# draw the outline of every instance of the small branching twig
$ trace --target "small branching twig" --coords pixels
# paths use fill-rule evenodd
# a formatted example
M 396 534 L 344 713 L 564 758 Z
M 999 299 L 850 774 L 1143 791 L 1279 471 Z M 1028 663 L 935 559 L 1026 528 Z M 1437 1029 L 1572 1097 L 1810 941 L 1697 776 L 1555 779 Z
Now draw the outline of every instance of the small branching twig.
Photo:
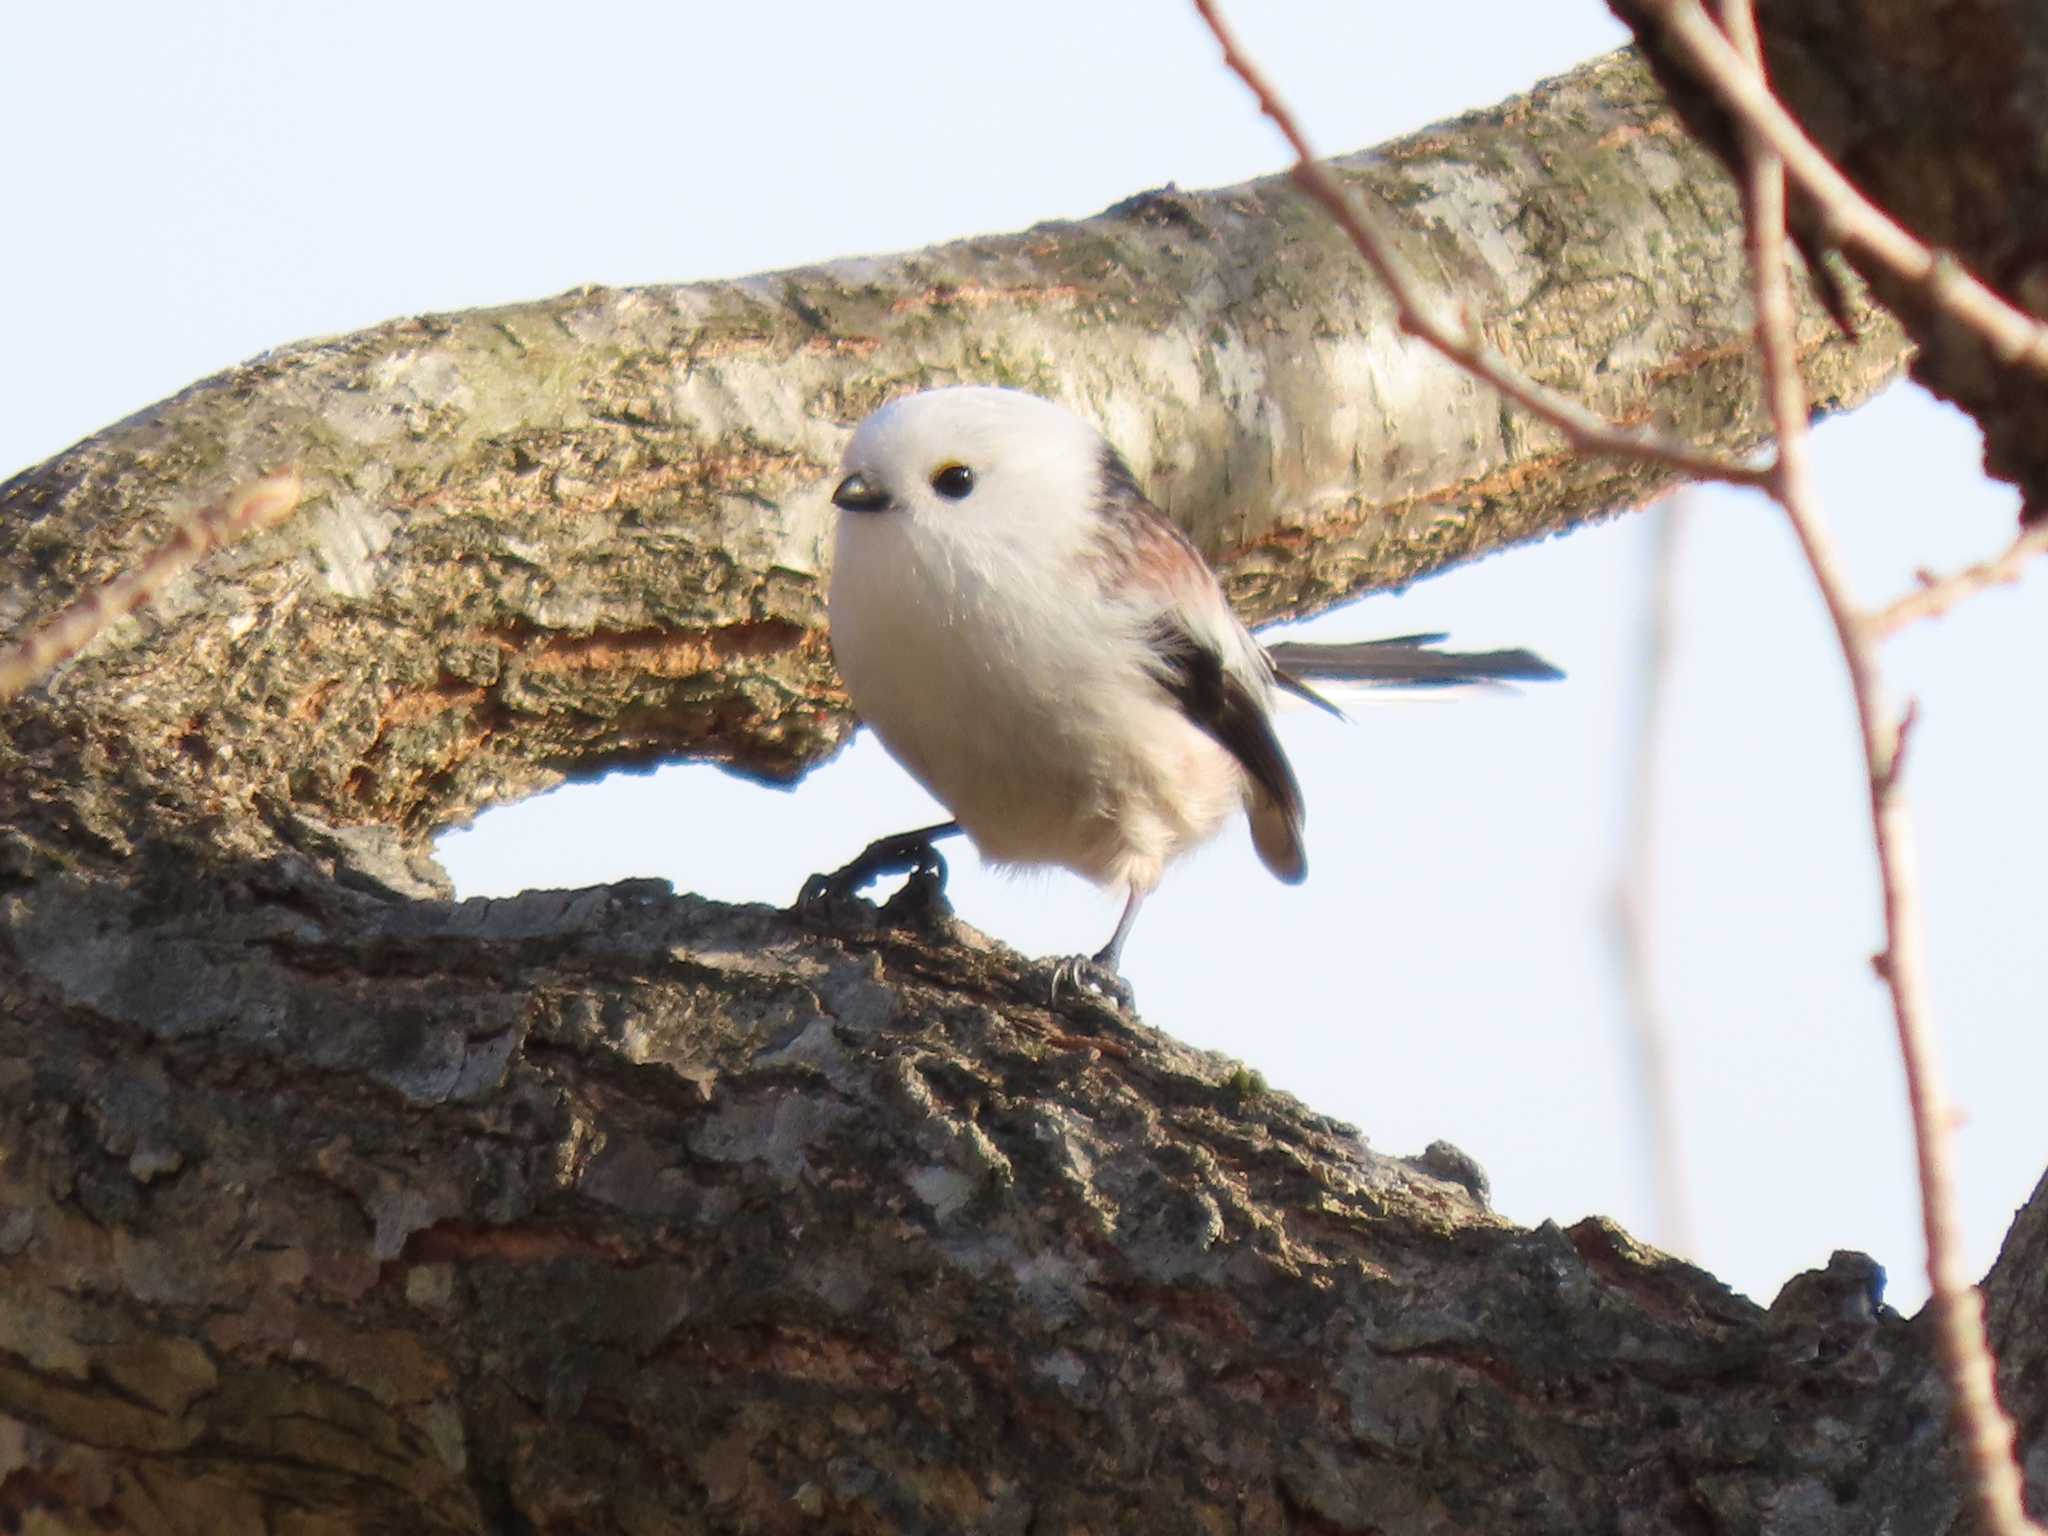
M 1870 616 L 1870 626 L 1879 637 L 1887 638 L 1921 620 L 1942 615 L 1962 601 L 1982 591 L 2019 580 L 2033 558 L 2048 552 L 2048 521 L 2029 525 L 1998 557 L 1967 567 L 1942 579 L 1924 572 L 1921 587 L 1900 597 Z
M 1452 323 L 1438 314 L 1381 232 L 1372 225 L 1336 177 L 1317 160 L 1296 120 L 1237 42 L 1212 0 L 1193 1 L 1220 46 L 1227 66 L 1240 77 L 1298 156 L 1291 175 L 1297 184 L 1327 210 L 1395 298 L 1401 326 L 1464 371 L 1489 384 L 1536 417 L 1561 431 L 1573 450 L 1662 465 L 1690 478 L 1762 487 L 1765 473 L 1753 467 L 1710 455 L 1669 434 L 1614 425 L 1569 397 L 1520 376 L 1485 343 L 1469 314 Z
M 160 594 L 177 576 L 217 547 L 283 520 L 295 510 L 302 496 L 302 482 L 296 469 L 264 477 L 187 516 L 166 539 L 136 566 L 74 601 L 14 645 L 0 651 L 0 704 L 13 699 L 76 655 L 111 625 Z
M 1830 241 L 1879 263 L 1923 291 L 1931 303 L 1981 336 L 1998 361 L 2048 374 L 2048 329 L 1963 270 L 1953 259 L 1932 250 L 1864 196 L 1816 146 L 1747 61 L 1744 50 L 1707 15 L 1697 0 L 1640 0 L 1645 10 L 1658 19 L 1697 77 L 1712 90 L 1742 128 L 1767 144 L 1818 208 Z
M 1895 715 L 1887 702 L 1878 656 L 1881 630 L 1855 603 L 1840 556 L 1820 514 L 1811 478 L 1807 403 L 1794 352 L 1793 311 L 1785 248 L 1785 167 L 1776 141 L 1749 114 L 1741 119 L 1759 350 L 1779 449 L 1771 489 L 1788 516 L 1832 620 L 1847 667 L 1865 753 L 1870 811 L 1882 890 L 1887 945 L 1876 966 L 1890 994 L 1907 1087 L 1916 1150 L 1929 1283 L 1939 1358 L 1953 1398 L 1954 1423 L 1965 1465 L 1966 1495 L 1982 1531 L 2008 1536 L 2041 1530 L 2025 1514 L 2012 1424 L 1997 1400 L 1993 1362 L 1984 1328 L 1981 1298 L 1966 1271 L 1954 1190 L 1950 1111 L 1935 1053 L 1913 830 L 1902 789 L 1904 754 L 1915 712 Z M 1734 56 L 1747 92 L 1771 99 L 1761 73 L 1761 53 L 1749 0 L 1722 0 L 1726 37 L 1716 34 Z

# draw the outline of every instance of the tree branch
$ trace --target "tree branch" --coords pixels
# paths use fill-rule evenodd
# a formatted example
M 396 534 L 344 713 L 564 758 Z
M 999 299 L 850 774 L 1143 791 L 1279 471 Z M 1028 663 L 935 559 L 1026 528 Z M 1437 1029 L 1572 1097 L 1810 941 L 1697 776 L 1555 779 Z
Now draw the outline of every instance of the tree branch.
M 2048 523 L 2037 523 L 2022 530 L 2005 551 L 1990 560 L 1972 565 L 1941 579 L 1924 572 L 1920 589 L 1904 594 L 1870 616 L 1869 623 L 1878 637 L 1887 638 L 1924 619 L 1940 616 L 1967 598 L 1996 586 L 2017 582 L 2035 558 L 2048 551 Z
M 2037 231 L 2048 226 L 2048 161 L 2015 148 L 2041 142 L 2041 107 L 2025 85 L 2048 69 L 2048 34 L 2029 0 L 1981 0 L 1965 27 L 1925 0 L 1867 0 L 1848 8 L 1829 0 L 1763 0 L 1756 10 L 1775 106 L 1747 79 L 1694 0 L 1610 0 L 1610 8 L 1631 27 L 1689 129 L 1740 177 L 1738 117 L 1764 133 L 1800 176 L 1788 213 L 1808 260 L 1837 248 L 1914 337 L 1913 378 L 1974 417 L 1986 434 L 1986 468 L 2020 487 L 2025 514 L 2048 502 L 2048 439 L 2038 429 L 2048 405 L 2039 312 L 2048 293 L 2048 273 Z
M 1556 429 L 1573 451 L 1647 463 L 1690 478 L 1761 487 L 1765 476 L 1747 465 L 1703 453 L 1681 438 L 1657 431 L 1619 427 L 1598 417 L 1569 395 L 1545 388 L 1522 376 L 1486 345 L 1468 310 L 1454 323 L 1441 317 L 1438 302 L 1426 294 L 1396 254 L 1391 242 L 1360 209 L 1338 178 L 1320 162 L 1291 112 L 1238 44 L 1212 0 L 1194 0 L 1198 12 L 1219 45 L 1225 65 L 1240 78 L 1298 158 L 1291 171 L 1294 181 L 1324 208 L 1395 299 L 1401 330 L 1424 341 L 1460 370 L 1493 387 L 1536 418 Z
M 1813 1536 L 1866 1532 L 1883 1511 L 1944 1490 L 1932 1439 L 1897 1427 L 1931 1370 L 1923 1335 L 1876 1305 L 1876 1268 L 1849 1256 L 1791 1286 L 1768 1313 L 1600 1221 L 1519 1231 L 1461 1188 L 1455 1154 L 1391 1159 L 1239 1069 L 1079 999 L 1048 1010 L 1045 970 L 963 930 L 824 933 L 783 914 L 671 896 L 658 882 L 455 904 L 393 897 L 405 877 L 374 844 L 203 867 L 175 850 L 63 860 L 8 842 L 0 944 L 0 1075 L 0 1272 L 10 1303 L 0 1321 L 0 1515 L 31 1507 L 63 1529 L 253 1532 L 317 1518 L 354 1531 L 1238 1529 L 1757 1529 L 1790 1499 Z
M 1926 304 L 1975 331 L 2002 365 L 2022 367 L 2037 373 L 2048 372 L 2048 330 L 1949 260 L 1945 260 L 1857 190 L 1818 148 L 1696 0 L 1638 0 L 1642 11 L 1657 20 L 1695 74 L 1712 89 L 1748 139 L 1765 146 L 1796 176 L 1828 233 L 1847 251 L 1884 266 L 1901 281 L 1921 290 Z
M 131 570 L 79 598 L 12 647 L 0 651 L 0 704 L 12 699 L 79 654 L 114 623 L 160 595 L 179 576 L 215 548 L 281 522 L 297 508 L 303 489 L 296 471 L 263 478 L 180 519 L 173 533 Z
M 151 787 L 131 805 L 140 814 L 293 806 L 335 824 L 382 823 L 420 840 L 478 807 L 612 766 L 694 756 L 782 780 L 831 753 L 851 725 L 825 646 L 821 578 L 830 511 L 818 489 L 852 422 L 891 393 L 954 379 L 1007 381 L 1063 396 L 1101 424 L 1217 565 L 1249 620 L 1302 613 L 1644 500 L 1670 478 L 1658 465 L 1590 461 L 1401 334 L 1393 308 L 1344 240 L 1284 177 L 1213 193 L 1145 193 L 1094 219 L 911 253 L 687 288 L 580 292 L 542 303 L 406 322 L 281 350 L 186 392 L 0 488 L 0 566 L 26 583 L 0 595 L 0 622 L 17 628 L 130 565 L 155 541 L 148 522 L 198 471 L 234 480 L 286 459 L 304 466 L 308 505 L 288 535 L 224 554 L 170 606 L 117 626 L 36 703 L 56 728 L 19 736 L 9 775 L 121 772 Z M 1616 420 L 1663 421 L 1725 458 L 1755 447 L 1765 419 L 1739 364 L 1747 323 L 1731 200 L 1675 129 L 1638 64 L 1616 56 L 1498 109 L 1332 165 L 1352 193 L 1387 209 L 1405 260 L 1483 313 L 1491 350 Z M 1882 322 L 1852 347 L 1815 312 L 1802 331 L 1817 397 L 1850 404 L 1892 375 L 1900 349 Z

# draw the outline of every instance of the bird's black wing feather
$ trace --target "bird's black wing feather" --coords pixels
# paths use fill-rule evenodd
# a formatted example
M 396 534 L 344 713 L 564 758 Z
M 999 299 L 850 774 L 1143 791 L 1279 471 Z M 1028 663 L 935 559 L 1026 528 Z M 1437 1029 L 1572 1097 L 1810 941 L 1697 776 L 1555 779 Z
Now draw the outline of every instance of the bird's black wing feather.
M 1189 720 L 1223 746 L 1239 762 L 1285 823 L 1287 852 L 1270 854 L 1262 844 L 1260 853 L 1283 879 L 1298 880 L 1305 871 L 1299 845 L 1304 806 L 1299 782 L 1277 738 L 1265 700 L 1224 664 L 1223 658 L 1168 615 L 1159 616 L 1148 634 L 1158 679 Z
M 1198 637 L 1171 604 L 1153 616 L 1145 633 L 1150 673 L 1190 721 L 1226 749 L 1249 776 L 1254 791 L 1246 805 L 1254 846 L 1265 865 L 1281 880 L 1297 884 L 1307 873 L 1301 834 L 1304 812 L 1300 786 L 1273 730 L 1264 685 L 1270 670 L 1253 644 L 1244 645 L 1244 662 L 1261 671 L 1248 678 L 1228 665 L 1216 642 Z M 1210 597 L 1228 610 L 1198 551 L 1180 530 L 1145 497 L 1129 467 L 1111 448 L 1103 447 L 1098 466 L 1099 552 L 1116 580 L 1138 590 L 1186 595 L 1194 573 L 1211 582 Z

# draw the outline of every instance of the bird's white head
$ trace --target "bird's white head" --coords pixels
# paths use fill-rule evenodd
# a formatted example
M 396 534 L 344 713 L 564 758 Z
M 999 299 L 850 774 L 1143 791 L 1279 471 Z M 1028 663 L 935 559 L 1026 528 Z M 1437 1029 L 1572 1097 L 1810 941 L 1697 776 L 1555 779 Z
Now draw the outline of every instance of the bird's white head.
M 903 397 L 876 411 L 860 425 L 842 457 L 843 476 L 833 496 L 847 534 L 870 519 L 912 524 L 928 538 L 1000 541 L 1022 536 L 1066 546 L 1088 535 L 1101 499 L 1104 465 L 1111 452 L 1095 428 L 1062 406 L 1019 391 L 982 385 L 937 389 Z

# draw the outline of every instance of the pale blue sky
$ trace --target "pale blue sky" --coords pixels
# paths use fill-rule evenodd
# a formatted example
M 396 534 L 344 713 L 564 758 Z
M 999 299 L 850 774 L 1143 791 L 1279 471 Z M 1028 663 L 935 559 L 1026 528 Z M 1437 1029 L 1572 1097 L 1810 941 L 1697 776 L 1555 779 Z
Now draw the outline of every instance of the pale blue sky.
M 1219 184 L 1280 168 L 1283 153 L 1180 3 L 728 7 L 211 3 L 29 8 L 0 56 L 9 396 L 0 424 L 3 474 L 221 367 L 282 342 L 411 313 L 538 297 L 571 286 L 720 276 L 1085 214 L 1146 186 Z M 1312 880 L 1297 891 L 1272 883 L 1236 834 L 1171 876 L 1136 930 L 1126 961 L 1150 1023 L 1233 1054 L 1397 1153 L 1447 1136 L 1482 1160 L 1503 1209 L 1524 1222 L 1601 1213 L 1658 1236 L 1605 916 L 1621 853 L 1648 520 L 1630 517 L 1328 616 L 1332 634 L 1449 628 L 1461 644 L 1533 644 L 1570 670 L 1570 682 L 1499 700 L 1375 709 L 1350 728 L 1301 714 L 1287 728 L 1309 799 Z M 1866 962 L 1880 940 L 1857 754 L 1838 657 L 1796 555 L 1768 507 L 1703 495 L 1687 541 L 1663 853 L 1663 927 L 1699 1260 L 1760 1300 L 1841 1245 L 1885 1261 L 1900 1305 L 1925 1294 L 1898 1070 L 1885 999 Z M 1922 701 L 1910 788 L 1921 818 L 1942 1044 L 1960 1105 L 1972 1259 L 1981 1268 L 2048 1158 L 2037 1088 L 2048 1068 L 2038 936 L 2048 827 L 2026 813 L 2048 742 L 2021 664 L 2048 644 L 2041 577 L 1894 646 L 1897 680 Z M 866 740 L 791 793 L 763 790 L 697 766 L 570 790 L 496 814 L 443 847 L 468 892 L 659 874 L 720 899 L 787 901 L 805 873 L 935 812 Z M 1471 0 L 1423 8 L 1268 0 L 1238 6 L 1248 38 L 1327 150 L 1352 150 L 1503 95 L 1619 41 L 1605 8 Z M 2007 537 L 2013 498 L 1979 482 L 1969 424 L 1903 391 L 1821 434 L 1822 482 L 1866 594 L 1992 551 Z M 1031 953 L 1094 948 L 1116 905 L 1065 876 L 1002 881 L 956 859 L 956 901 L 965 919 Z

